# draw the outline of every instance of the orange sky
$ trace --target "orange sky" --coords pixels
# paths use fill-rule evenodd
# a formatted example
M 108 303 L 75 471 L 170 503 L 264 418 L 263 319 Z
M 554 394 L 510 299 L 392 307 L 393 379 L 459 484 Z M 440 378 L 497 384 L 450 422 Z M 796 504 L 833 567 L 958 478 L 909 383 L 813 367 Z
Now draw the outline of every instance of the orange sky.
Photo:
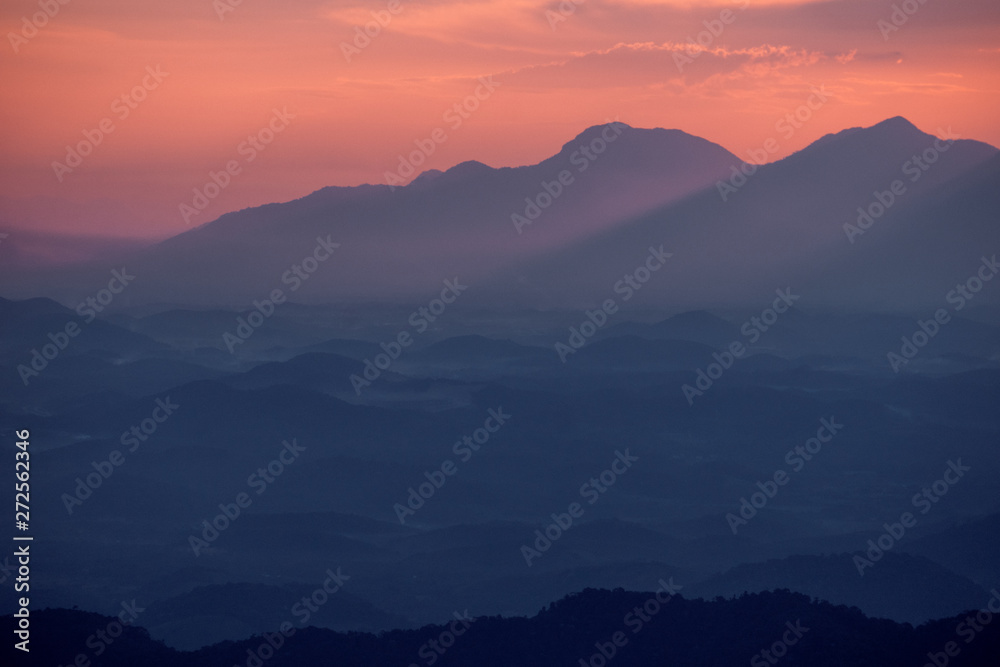
M 931 134 L 941 127 L 1000 146 L 1000 4 L 993 0 L 908 0 L 917 10 L 884 38 L 877 22 L 890 19 L 895 0 L 686 2 L 646 0 L 540 2 L 533 0 L 424 1 L 216 0 L 131 1 L 127 0 L 41 0 L 53 17 L 43 16 L 38 0 L 5 0 L 0 15 L 7 42 L 0 50 L 3 139 L 0 190 L 0 233 L 27 229 L 134 237 L 165 237 L 189 228 L 178 208 L 232 159 L 240 170 L 190 225 L 207 222 L 230 210 L 300 197 L 324 186 L 385 182 L 385 173 L 438 127 L 447 138 L 421 168 L 446 168 L 469 158 L 504 167 L 532 163 L 549 156 L 584 128 L 616 117 L 632 126 L 678 128 L 718 143 L 742 156 L 775 137 L 782 157 L 829 132 L 903 115 Z M 250 163 L 246 139 L 271 123 L 276 108 L 295 116 Z M 356 27 L 374 20 L 373 11 L 391 19 L 348 63 L 341 45 L 353 41 Z M 444 113 L 478 89 L 480 76 L 499 84 L 460 124 Z M 75 169 L 57 174 L 52 162 L 66 162 L 66 145 L 84 141 L 84 131 L 102 139 Z M 794 132 L 775 124 L 811 99 L 816 107 Z M 705 20 L 720 34 L 704 33 L 699 52 L 683 46 L 706 28 Z M 146 81 L 142 102 L 119 99 Z M 820 105 L 810 89 L 821 86 L 827 100 Z M 37 34 L 23 25 L 37 13 Z M 146 67 L 165 73 L 157 83 Z M 679 70 L 677 56 L 691 57 Z

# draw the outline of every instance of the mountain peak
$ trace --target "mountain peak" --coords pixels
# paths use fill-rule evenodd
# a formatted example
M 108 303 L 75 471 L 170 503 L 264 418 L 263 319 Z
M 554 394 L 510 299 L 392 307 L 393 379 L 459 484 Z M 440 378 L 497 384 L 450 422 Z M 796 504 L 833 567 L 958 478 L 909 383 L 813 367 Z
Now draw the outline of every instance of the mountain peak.
M 870 127 L 863 130 L 864 133 L 885 137 L 896 140 L 908 140 L 916 138 L 921 138 L 929 136 L 926 132 L 922 131 L 907 119 L 901 116 L 896 116 L 880 122 Z
M 430 183 L 434 181 L 444 173 L 441 169 L 429 169 L 422 172 L 411 181 L 410 186 Z
M 463 177 L 476 175 L 487 172 L 493 171 L 493 168 L 486 164 L 475 160 L 467 160 L 456 165 L 445 171 L 446 174 L 452 177 Z
M 604 130 L 610 126 L 617 131 L 625 132 L 630 131 L 635 131 L 638 129 L 619 121 L 609 121 L 606 123 L 591 126 L 585 129 L 574 138 L 574 141 L 584 141 L 593 139 L 600 135 Z
M 419 174 L 407 187 L 426 185 L 432 183 L 454 182 L 476 177 L 495 170 L 492 167 L 476 160 L 468 160 L 455 165 L 443 171 L 438 169 L 429 169 Z
M 797 154 L 807 154 L 815 149 L 846 141 L 855 144 L 864 144 L 868 149 L 878 146 L 882 150 L 888 150 L 889 146 L 901 147 L 908 149 L 914 146 L 925 138 L 931 136 L 921 130 L 907 119 L 901 116 L 896 116 L 884 120 L 869 127 L 851 127 L 835 133 L 828 134 L 815 141 Z
M 921 132 L 915 125 L 903 116 L 896 116 L 887 119 L 876 124 L 868 129 L 892 129 L 897 131 L 904 130 L 912 132 Z
M 645 163 L 659 163 L 673 155 L 687 154 L 695 161 L 712 159 L 729 162 L 736 157 L 717 144 L 677 129 L 653 128 L 637 128 L 618 121 L 610 121 L 604 124 L 589 127 L 562 146 L 559 152 L 541 164 L 553 161 L 563 162 L 582 151 L 593 161 L 594 156 L 603 154 L 605 149 L 602 144 L 623 147 L 615 149 L 633 168 Z
M 642 137 L 648 139 L 655 138 L 690 137 L 687 133 L 676 129 L 654 128 L 637 128 L 619 121 L 610 121 L 606 123 L 588 127 L 571 140 L 563 145 L 560 154 L 577 150 L 581 144 L 588 144 L 600 138 L 608 142 L 614 141 L 620 137 L 629 138 L 637 138 Z M 609 139 L 608 131 L 614 132 L 614 139 Z

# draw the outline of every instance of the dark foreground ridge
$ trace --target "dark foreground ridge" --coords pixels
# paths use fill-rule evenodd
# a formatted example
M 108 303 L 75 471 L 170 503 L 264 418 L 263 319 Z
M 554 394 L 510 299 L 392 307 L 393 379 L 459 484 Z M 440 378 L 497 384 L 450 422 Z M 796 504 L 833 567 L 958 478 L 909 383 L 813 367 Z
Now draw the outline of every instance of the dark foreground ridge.
M 1000 655 L 1000 618 L 982 610 L 917 626 L 865 617 L 858 609 L 834 605 L 787 591 L 747 594 L 735 599 L 688 600 L 676 595 L 587 589 L 552 604 L 532 618 L 483 617 L 455 622 L 412 630 L 396 630 L 375 635 L 308 628 L 284 637 L 279 633 L 238 642 L 225 642 L 193 652 L 179 652 L 151 639 L 145 629 L 128 627 L 113 640 L 109 635 L 118 632 L 115 618 L 76 610 L 55 609 L 32 613 L 31 664 L 44 666 L 159 667 L 301 667 L 319 665 L 346 667 L 417 666 L 510 667 L 595 666 L 699 666 L 768 665 L 824 667 L 951 666 L 995 666 Z M 11 628 L 13 619 L 7 616 L 4 625 Z

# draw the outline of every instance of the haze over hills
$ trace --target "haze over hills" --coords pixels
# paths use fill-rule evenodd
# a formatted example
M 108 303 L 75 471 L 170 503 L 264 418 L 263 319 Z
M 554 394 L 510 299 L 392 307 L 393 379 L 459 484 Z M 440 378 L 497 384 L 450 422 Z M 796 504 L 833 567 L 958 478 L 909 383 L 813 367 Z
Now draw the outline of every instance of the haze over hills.
M 450 666 L 544 667 L 597 657 L 595 665 L 609 653 L 617 664 L 629 667 L 670 664 L 727 667 L 752 660 L 761 665 L 780 652 L 788 665 L 880 667 L 919 664 L 932 654 L 956 667 L 989 666 L 1000 648 L 997 626 L 971 626 L 968 616 L 959 615 L 918 626 L 868 618 L 854 608 L 809 600 L 808 596 L 781 591 L 708 602 L 665 593 L 674 583 L 663 579 L 658 589 L 644 592 L 586 590 L 552 603 L 528 617 L 476 617 L 457 612 L 450 623 L 378 634 L 292 628 L 287 637 L 265 632 L 239 642 L 225 642 L 196 651 L 176 651 L 151 638 L 142 627 L 125 627 L 120 641 L 103 646 L 102 665 L 126 667 L 141 663 L 165 667 L 195 667 L 264 662 L 281 667 L 291 667 L 322 662 L 335 655 L 341 664 L 360 667 L 370 665 L 438 664 Z M 45 665 L 71 662 L 96 627 L 105 627 L 115 619 L 73 610 L 45 610 L 39 614 L 42 631 L 38 657 Z M 949 657 L 941 648 L 952 642 L 954 655 Z M 779 646 L 772 654 L 766 647 Z
M 340 244 L 335 260 L 323 265 L 298 294 L 313 302 L 335 298 L 384 300 L 388 294 L 420 294 L 455 273 L 470 281 L 514 259 L 537 254 L 576 238 L 619 223 L 631 216 L 670 202 L 715 183 L 739 159 L 719 146 L 677 130 L 644 130 L 618 124 L 590 128 L 565 145 L 559 153 L 534 166 L 494 169 L 477 162 L 464 162 L 443 173 L 429 172 L 405 187 L 382 185 L 325 188 L 301 199 L 232 213 L 138 253 L 121 256 L 144 276 L 128 296 L 133 304 L 154 301 L 233 305 L 269 292 L 276 287 L 290 288 L 280 282 L 284 272 L 313 252 L 318 236 Z M 510 222 L 512 213 L 524 211 L 526 197 L 535 198 L 543 189 L 543 180 L 562 190 L 546 217 L 558 223 L 536 231 L 529 245 Z M 564 171 L 571 176 L 563 186 L 557 177 Z M 601 152 L 590 152 L 591 144 Z
M 0 456 L 7 462 L 11 548 L 0 554 L 0 621 L 8 632 L 0 667 L 736 667 L 997 667 L 1000 645 L 1000 6 L 997 0 L 617 0 L 244 2 L 240 0 L 123 3 L 22 0 L 0 4 L 13 54 L 0 62 L 6 96 L 0 187 Z
M 139 277 L 120 300 L 127 304 L 178 303 L 245 307 L 279 287 L 296 302 L 429 300 L 448 278 L 473 286 L 462 303 L 519 306 L 590 306 L 610 296 L 617 279 L 643 262 L 650 245 L 674 254 L 635 302 L 678 308 L 730 305 L 764 297 L 776 287 L 793 285 L 819 305 L 926 307 L 940 301 L 953 283 L 974 271 L 982 255 L 1000 246 L 998 229 L 1000 161 L 996 148 L 964 138 L 951 143 L 938 141 L 900 117 L 866 128 L 856 128 L 823 138 L 788 158 L 753 169 L 721 147 L 676 130 L 643 130 L 621 125 L 591 127 L 566 144 L 558 154 L 533 166 L 494 169 L 480 163 L 462 163 L 443 173 L 428 172 L 404 187 L 377 185 L 326 188 L 298 200 L 231 213 L 139 252 L 118 256 Z M 103 261 L 99 268 L 7 276 L 9 293 L 29 291 L 70 299 L 70 281 L 82 295 L 108 273 Z M 864 229 L 847 233 L 844 225 L 857 224 L 859 207 L 879 212 L 876 190 L 894 201 Z M 312 273 L 289 272 L 317 251 Z M 906 271 L 915 264 L 924 268 L 916 277 Z
M 54 548 L 38 561 L 47 583 L 34 592 L 41 604 L 110 612 L 123 596 L 149 601 L 152 636 L 188 648 L 263 631 L 281 610 L 254 603 L 279 590 L 302 591 L 316 573 L 336 564 L 352 575 L 350 595 L 310 623 L 330 628 L 384 630 L 441 621 L 460 606 L 479 614 L 521 615 L 588 586 L 643 588 L 642 582 L 672 575 L 704 597 L 786 587 L 901 620 L 936 618 L 957 612 L 995 585 L 993 518 L 955 525 L 998 509 L 991 470 L 998 467 L 996 402 L 1000 336 L 996 326 L 957 316 L 900 376 L 884 360 L 906 318 L 892 315 L 837 316 L 794 307 L 700 396 L 688 401 L 681 385 L 700 386 L 697 374 L 744 335 L 739 320 L 700 310 L 639 322 L 624 315 L 562 364 L 551 343 L 566 335 L 562 313 L 538 313 L 502 323 L 469 309 L 415 343 L 358 392 L 350 376 L 362 374 L 409 309 L 363 310 L 369 326 L 354 326 L 355 307 L 291 305 L 275 312 L 236 355 L 226 351 L 221 332 L 235 323 L 236 312 L 136 308 L 87 324 L 73 311 L 48 300 L 0 301 L 7 318 L 0 350 L 0 427 L 42 429 L 34 460 L 44 472 L 35 482 L 39 534 Z M 912 502 L 911 495 L 940 477 L 948 459 L 969 463 L 973 471 L 899 545 L 934 562 L 888 556 L 861 582 L 850 558 Z M 294 438 L 306 451 L 207 550 L 194 555 L 188 542 L 220 506 L 247 487 L 247 476 L 274 458 L 283 441 Z M 625 450 L 639 459 L 544 556 L 527 565 L 521 548 Z M 794 473 L 787 454 L 815 432 L 821 417 L 846 427 L 735 535 L 724 518 L 780 469 Z M 181 407 L 88 496 L 85 484 L 134 426 L 147 418 L 159 399 Z M 83 331 L 25 386 L 17 369 L 71 320 Z M 459 471 L 419 505 L 410 495 L 450 459 Z M 476 450 L 466 443 L 492 409 L 512 417 Z M 931 573 L 949 583 L 932 596 L 919 596 L 905 584 Z M 936 546 L 939 535 L 962 546 L 963 557 Z M 73 567 L 85 567 L 91 587 L 76 588 Z M 342 312 L 342 329 L 330 327 Z
M 145 628 L 172 647 L 222 655 L 254 633 L 269 632 L 331 567 L 350 576 L 344 595 L 299 625 L 342 631 L 394 631 L 447 621 L 457 609 L 479 616 L 528 616 L 567 595 L 601 600 L 586 587 L 648 589 L 660 578 L 676 578 L 693 597 L 733 596 L 785 588 L 904 623 L 947 617 L 986 603 L 995 585 L 1000 376 L 1000 323 L 990 262 L 1000 208 L 997 149 L 973 141 L 941 142 L 897 118 L 825 137 L 799 153 L 756 169 L 731 192 L 723 186 L 743 162 L 717 146 L 677 131 L 624 129 L 593 162 L 581 150 L 612 129 L 592 127 L 539 165 L 498 170 L 474 162 L 424 174 L 405 187 L 327 188 L 299 200 L 234 213 L 120 260 L 133 280 L 108 284 L 109 265 L 26 272 L 0 302 L 0 428 L 33 432 L 33 512 L 40 544 L 35 604 L 110 613 L 126 598 L 148 606 Z M 936 143 L 946 148 L 862 234 L 848 238 L 843 225 L 908 174 L 905 164 Z M 519 235 L 510 217 L 581 158 L 587 165 Z M 822 615 L 872 629 L 882 623 L 829 607 Z M 754 597 L 777 602 L 776 614 L 798 607 L 791 596 Z M 969 286 L 958 302 L 946 296 L 958 280 Z M 874 559 L 875 572 L 857 570 L 858 556 Z M 732 610 L 745 599 L 711 604 Z M 250 499 L 233 517 L 240 492 Z M 4 597 L 0 614 L 17 607 Z
M 639 294 L 637 302 L 689 307 L 721 306 L 765 300 L 775 288 L 791 286 L 813 305 L 894 310 L 941 305 L 952 286 L 975 272 L 984 253 L 989 257 L 1000 247 L 1000 227 L 995 223 L 1000 209 L 1000 159 L 995 148 L 975 141 L 958 140 L 943 153 L 935 148 L 935 137 L 922 132 L 900 117 L 870 127 L 830 136 L 783 160 L 761 167 L 724 192 L 715 187 L 576 243 L 539 261 L 529 260 L 502 273 L 491 286 L 497 292 L 533 285 L 543 304 L 567 302 L 592 305 L 609 293 L 618 278 L 643 262 L 649 246 L 661 246 L 674 255 Z M 858 229 L 859 208 L 886 212 Z M 935 162 L 924 170 L 913 161 L 927 150 Z M 894 201 L 886 208 L 878 202 L 876 192 L 889 192 Z M 895 180 L 902 195 L 893 195 L 890 189 Z M 845 225 L 854 225 L 857 231 L 845 232 Z

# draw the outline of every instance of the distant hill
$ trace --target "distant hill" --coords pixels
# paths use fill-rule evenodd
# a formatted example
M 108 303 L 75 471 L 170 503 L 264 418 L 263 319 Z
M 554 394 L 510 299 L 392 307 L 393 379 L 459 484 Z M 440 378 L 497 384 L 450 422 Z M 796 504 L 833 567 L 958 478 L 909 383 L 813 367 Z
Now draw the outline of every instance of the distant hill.
M 246 308 L 280 288 L 294 301 L 306 303 L 385 301 L 421 304 L 433 298 L 445 279 L 457 278 L 471 289 L 460 303 L 541 307 L 590 307 L 611 296 L 615 282 L 642 264 L 651 245 L 674 255 L 643 287 L 635 303 L 675 308 L 709 308 L 764 300 L 776 287 L 793 287 L 813 304 L 906 307 L 937 305 L 954 282 L 972 276 L 983 253 L 1000 246 L 1000 230 L 994 222 L 1000 209 L 1000 157 L 996 148 L 964 137 L 949 145 L 897 116 L 867 128 L 855 128 L 825 137 L 781 161 L 750 167 L 720 146 L 677 130 L 616 127 L 614 142 L 603 139 L 607 126 L 588 128 L 551 157 L 535 165 L 497 169 L 472 161 L 418 178 L 406 186 L 371 185 L 325 188 L 301 199 L 233 212 L 145 249 L 121 253 L 119 261 L 139 276 L 121 300 L 132 305 L 166 303 Z M 10 295 L 48 293 L 70 302 L 99 290 L 108 270 L 105 261 L 99 267 L 54 269 L 35 275 L 27 266 L 4 278 Z M 845 225 L 857 225 L 860 209 L 877 211 L 860 235 L 848 234 Z M 883 206 L 876 199 L 897 180 L 903 189 Z M 606 146 L 592 161 L 580 156 L 597 140 Z
M 241 583 L 200 587 L 186 594 L 151 604 L 142 617 L 143 624 L 150 628 L 152 636 L 163 640 L 173 647 L 192 650 L 235 637 L 248 637 L 278 628 L 286 620 L 298 622 L 309 609 L 304 605 L 294 606 L 303 599 L 311 596 L 315 588 L 301 584 L 280 586 Z M 338 591 L 319 610 L 309 613 L 310 626 L 343 630 L 372 630 L 385 627 L 407 627 L 409 623 L 406 617 L 385 613 L 347 591 Z
M 473 160 L 394 189 L 385 184 L 324 188 L 298 200 L 233 212 L 145 249 L 123 255 L 123 260 L 141 276 L 127 291 L 131 303 L 181 303 L 245 307 L 279 287 L 301 300 L 316 302 L 337 298 L 382 300 L 387 296 L 429 299 L 445 278 L 479 282 L 505 264 L 620 224 L 631 217 L 714 185 L 739 159 L 721 146 L 678 130 L 632 128 L 621 123 L 616 133 L 604 126 L 591 127 L 566 143 L 560 152 L 536 165 L 495 169 Z M 23 283 L 33 295 L 50 285 L 86 294 L 79 272 L 48 271 Z M 304 280 L 288 272 L 313 254 L 320 238 L 338 245 Z M 539 200 L 545 209 L 534 224 L 518 233 L 511 215 L 525 215 L 527 200 Z M 606 147 L 588 160 L 583 153 L 596 140 Z M 564 171 L 572 177 L 562 185 L 558 179 Z M 24 279 L 15 273 L 8 284 Z M 610 131 L 614 141 L 600 139 Z
M 709 599 L 719 595 L 728 596 L 778 589 L 788 589 L 836 604 L 842 604 L 859 608 L 870 617 L 889 618 L 918 625 L 929 620 L 957 614 L 967 609 L 979 607 L 989 595 L 985 589 L 935 563 L 921 557 L 889 552 L 863 577 L 859 576 L 850 554 L 822 556 L 796 556 L 737 566 L 727 572 L 689 587 L 684 593 Z M 913 586 L 914 581 L 924 582 L 921 586 Z
M 944 529 L 933 535 L 920 538 L 904 547 L 905 551 L 923 556 L 940 563 L 951 570 L 975 581 L 985 588 L 989 589 L 1000 585 L 1000 514 L 992 514 L 984 517 L 963 521 Z
M 786 591 L 743 596 L 735 600 L 702 601 L 647 593 L 588 589 L 548 606 L 532 618 L 487 617 L 380 634 L 346 633 L 294 626 L 295 631 L 288 639 L 270 634 L 271 646 L 263 636 L 237 642 L 225 642 L 193 652 L 177 652 L 151 639 L 142 627 L 128 627 L 110 646 L 102 645 L 102 667 L 133 667 L 140 664 L 156 667 L 190 667 L 257 664 L 279 667 L 328 664 L 356 667 L 423 664 L 447 666 L 542 667 L 579 664 L 611 664 L 626 667 L 681 666 L 730 667 L 741 664 L 773 664 L 780 654 L 781 664 L 816 667 L 900 667 L 924 664 L 930 654 L 941 653 L 950 641 L 958 656 L 946 657 L 951 667 L 983 667 L 994 664 L 1000 652 L 1000 626 L 995 623 L 972 635 L 957 635 L 961 615 L 916 627 L 866 617 L 856 609 L 819 602 Z M 86 639 L 115 619 L 78 611 L 48 610 L 33 613 L 31 665 L 69 664 L 80 652 L 94 658 Z
M 637 293 L 634 304 L 697 308 L 760 302 L 761 310 L 771 302 L 776 288 L 790 288 L 803 299 L 797 305 L 887 309 L 943 307 L 947 291 L 974 274 L 984 253 L 989 257 L 1000 244 L 1000 228 L 995 224 L 1000 207 L 1000 155 L 995 147 L 962 138 L 934 156 L 934 164 L 922 171 L 913 159 L 934 148 L 936 138 L 898 117 L 870 127 L 827 137 L 782 160 L 759 167 L 751 175 L 733 179 L 732 191 L 711 188 L 539 257 L 527 259 L 500 272 L 483 292 L 545 307 L 569 303 L 590 307 L 613 295 L 614 282 L 643 264 L 648 246 L 662 247 L 674 255 Z M 878 210 L 875 193 L 886 191 L 897 179 L 905 189 L 861 235 L 850 238 L 844 225 L 857 225 L 858 208 Z

